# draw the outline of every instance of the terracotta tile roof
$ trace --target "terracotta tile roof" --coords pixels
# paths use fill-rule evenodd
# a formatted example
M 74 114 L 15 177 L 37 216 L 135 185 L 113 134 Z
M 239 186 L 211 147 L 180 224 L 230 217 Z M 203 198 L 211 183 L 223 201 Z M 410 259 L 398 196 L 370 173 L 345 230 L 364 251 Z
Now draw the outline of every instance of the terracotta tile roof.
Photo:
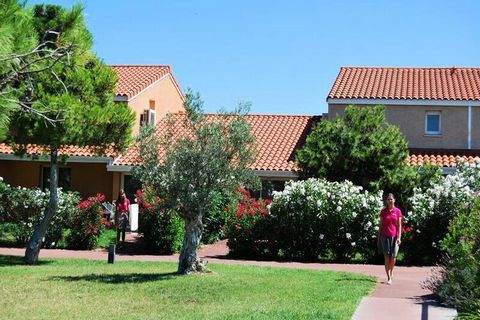
M 256 139 L 258 153 L 257 158 L 251 169 L 256 170 L 293 171 L 299 171 L 294 161 L 295 152 L 304 142 L 308 133 L 314 123 L 321 118 L 317 116 L 275 115 L 246 115 L 247 121 L 252 125 L 252 129 Z M 138 151 L 134 146 L 123 155 L 117 158 L 113 164 L 128 166 L 137 164 Z M 175 136 L 171 139 L 188 136 L 188 132 L 180 120 L 186 115 L 182 114 L 175 114 Z M 157 132 L 165 132 L 166 122 L 162 121 L 157 126 Z M 209 115 L 210 118 L 216 115 Z
M 327 98 L 352 99 L 410 99 L 433 100 L 480 100 L 480 68 L 411 68 L 379 67 L 342 67 Z
M 72 145 L 70 146 L 65 146 L 59 150 L 59 155 L 75 156 L 86 157 L 96 157 L 98 156 L 93 147 L 81 147 Z M 27 147 L 27 156 L 37 156 L 45 154 L 39 146 L 30 143 Z M 0 143 L 0 154 L 9 155 L 13 155 L 14 153 L 12 147 L 4 143 Z M 107 151 L 105 157 L 114 157 L 116 154 L 112 152 Z
M 471 163 L 480 160 L 480 150 L 445 150 L 423 149 L 409 149 L 409 155 L 407 160 L 409 165 L 419 165 L 426 164 L 437 165 L 443 167 L 454 167 L 456 163 L 461 160 L 463 161 L 467 161 Z
M 180 88 L 174 77 L 170 67 L 169 66 L 155 65 L 153 66 L 115 65 L 110 66 L 115 70 L 118 76 L 118 80 L 116 88 L 116 94 L 120 96 L 124 96 L 130 99 L 164 76 L 170 74 L 174 80 L 178 88 Z

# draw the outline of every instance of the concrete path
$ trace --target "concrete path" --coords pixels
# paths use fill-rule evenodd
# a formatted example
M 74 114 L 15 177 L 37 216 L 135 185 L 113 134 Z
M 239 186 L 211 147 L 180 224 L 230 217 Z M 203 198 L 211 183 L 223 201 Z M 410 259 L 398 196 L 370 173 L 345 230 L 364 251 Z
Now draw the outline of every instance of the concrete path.
M 291 268 L 342 271 L 369 275 L 379 278 L 377 286 L 370 296 L 363 298 L 352 319 L 361 320 L 365 319 L 376 320 L 417 319 L 422 320 L 435 319 L 454 319 L 457 313 L 454 309 L 441 307 L 433 300 L 431 292 L 421 287 L 421 283 L 426 280 L 432 271 L 432 267 L 396 267 L 394 271 L 393 285 L 385 284 L 386 276 L 383 265 L 341 264 L 283 262 L 240 260 L 227 259 L 228 250 L 225 240 L 221 242 L 203 247 L 199 252 L 200 257 L 213 263 L 265 266 Z M 78 258 L 102 260 L 108 261 L 108 250 L 83 251 L 52 249 L 41 249 L 40 258 Z M 165 261 L 178 262 L 178 254 L 172 255 L 136 255 L 132 250 L 128 250 L 128 243 L 132 244 L 139 241 L 137 234 L 129 234 L 127 238 L 127 247 L 124 253 L 117 253 L 116 261 Z M 8 255 L 23 256 L 25 251 L 17 248 L 0 248 L 0 255 Z

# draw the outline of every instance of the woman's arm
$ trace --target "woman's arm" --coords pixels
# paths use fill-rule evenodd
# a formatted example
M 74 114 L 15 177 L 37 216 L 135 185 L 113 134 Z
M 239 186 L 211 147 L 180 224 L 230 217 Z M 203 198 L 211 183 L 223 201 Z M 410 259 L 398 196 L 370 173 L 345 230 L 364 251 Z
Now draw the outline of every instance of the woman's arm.
M 397 243 L 399 244 L 401 243 L 402 229 L 402 224 L 403 216 L 400 216 L 398 219 L 398 234 Z

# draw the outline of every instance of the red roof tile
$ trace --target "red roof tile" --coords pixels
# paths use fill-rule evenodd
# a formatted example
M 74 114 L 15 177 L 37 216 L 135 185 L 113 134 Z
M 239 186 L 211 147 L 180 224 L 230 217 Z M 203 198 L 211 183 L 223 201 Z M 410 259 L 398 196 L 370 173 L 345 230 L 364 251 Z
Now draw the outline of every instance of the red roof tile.
M 75 156 L 86 157 L 96 157 L 98 156 L 94 149 L 94 148 L 86 146 L 87 147 L 82 147 L 71 145 L 59 149 L 59 155 Z M 44 154 L 49 154 L 44 152 L 38 145 L 29 144 L 27 147 L 27 156 L 38 156 Z M 14 153 L 12 147 L 4 143 L 0 143 L 0 154 L 13 155 Z M 105 157 L 114 157 L 115 153 L 107 151 Z
M 443 167 L 454 167 L 456 164 L 456 162 L 463 161 L 467 161 L 471 163 L 476 161 L 480 161 L 480 150 L 444 150 L 422 149 L 409 149 L 409 155 L 407 161 L 409 165 L 421 165 L 426 164 L 437 165 Z
M 256 160 L 250 169 L 257 170 L 294 171 L 299 171 L 294 161 L 295 152 L 304 142 L 308 133 L 315 122 L 319 120 L 319 117 L 313 116 L 277 115 L 246 115 L 247 121 L 251 124 L 253 133 L 256 137 L 256 141 L 258 154 Z M 138 163 L 138 151 L 134 146 L 123 155 L 117 158 L 113 164 L 130 166 Z M 188 136 L 188 131 L 180 120 L 186 115 L 182 114 L 175 114 L 175 135 L 172 139 Z M 161 121 L 157 126 L 157 132 L 165 132 L 166 126 L 166 121 Z M 216 115 L 209 115 L 210 118 Z
M 342 67 L 327 98 L 352 99 L 410 99 L 433 100 L 480 100 L 480 68 L 411 68 L 379 67 Z
M 117 65 L 113 65 L 112 67 L 116 72 L 118 76 L 118 81 L 116 87 L 116 94 L 120 96 L 124 96 L 130 99 L 164 76 L 170 74 L 174 80 L 177 87 L 180 88 L 174 77 L 170 67 L 158 65 L 154 66 L 147 66 Z

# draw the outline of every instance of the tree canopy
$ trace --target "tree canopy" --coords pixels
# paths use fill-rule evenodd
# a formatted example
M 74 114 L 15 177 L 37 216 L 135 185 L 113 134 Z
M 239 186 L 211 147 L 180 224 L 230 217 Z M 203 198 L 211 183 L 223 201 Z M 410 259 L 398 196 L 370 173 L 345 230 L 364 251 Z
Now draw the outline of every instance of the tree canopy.
M 344 117 L 318 123 L 307 138 L 306 143 L 297 156 L 297 162 L 303 171 L 304 175 L 310 177 L 320 177 L 332 181 L 350 180 L 355 184 L 370 190 L 383 189 L 387 191 L 397 190 L 414 172 L 407 166 L 408 147 L 406 140 L 398 127 L 387 123 L 383 106 L 367 107 L 347 106 Z
M 203 229 L 202 220 L 216 192 L 224 194 L 233 193 L 243 186 L 253 185 L 258 182 L 249 167 L 255 159 L 255 140 L 250 127 L 244 116 L 247 110 L 241 107 L 232 113 L 223 113 L 215 115 L 206 115 L 202 113 L 202 102 L 198 95 L 187 92 L 185 107 L 186 114 L 183 119 L 164 120 L 168 123 L 168 128 L 161 138 L 157 136 L 154 128 L 143 129 L 138 141 L 142 164 L 132 172 L 142 182 L 153 187 L 168 208 L 176 210 L 185 221 L 186 232 L 179 261 L 178 272 L 182 274 L 203 270 L 204 266 L 197 256 L 197 248 L 201 240 Z M 183 136 L 175 136 L 182 125 L 187 133 Z
M 4 108 L 2 124 L 6 125 L 5 139 L 19 155 L 25 153 L 27 144 L 36 144 L 46 153 L 50 154 L 50 202 L 42 221 L 37 227 L 27 247 L 25 259 L 27 263 L 34 264 L 38 259 L 38 254 L 49 222 L 56 212 L 57 205 L 58 169 L 58 150 L 66 145 L 90 146 L 100 154 L 107 150 L 118 151 L 125 149 L 130 143 L 134 118 L 134 114 L 125 103 L 113 103 L 114 91 L 117 78 L 113 70 L 102 62 L 92 51 L 92 36 L 85 25 L 82 6 L 75 6 L 69 10 L 57 5 L 37 5 L 29 9 L 11 0 L 1 0 L 0 4 L 6 11 L 0 11 L 0 37 L 5 40 L 0 51 L 0 103 Z

